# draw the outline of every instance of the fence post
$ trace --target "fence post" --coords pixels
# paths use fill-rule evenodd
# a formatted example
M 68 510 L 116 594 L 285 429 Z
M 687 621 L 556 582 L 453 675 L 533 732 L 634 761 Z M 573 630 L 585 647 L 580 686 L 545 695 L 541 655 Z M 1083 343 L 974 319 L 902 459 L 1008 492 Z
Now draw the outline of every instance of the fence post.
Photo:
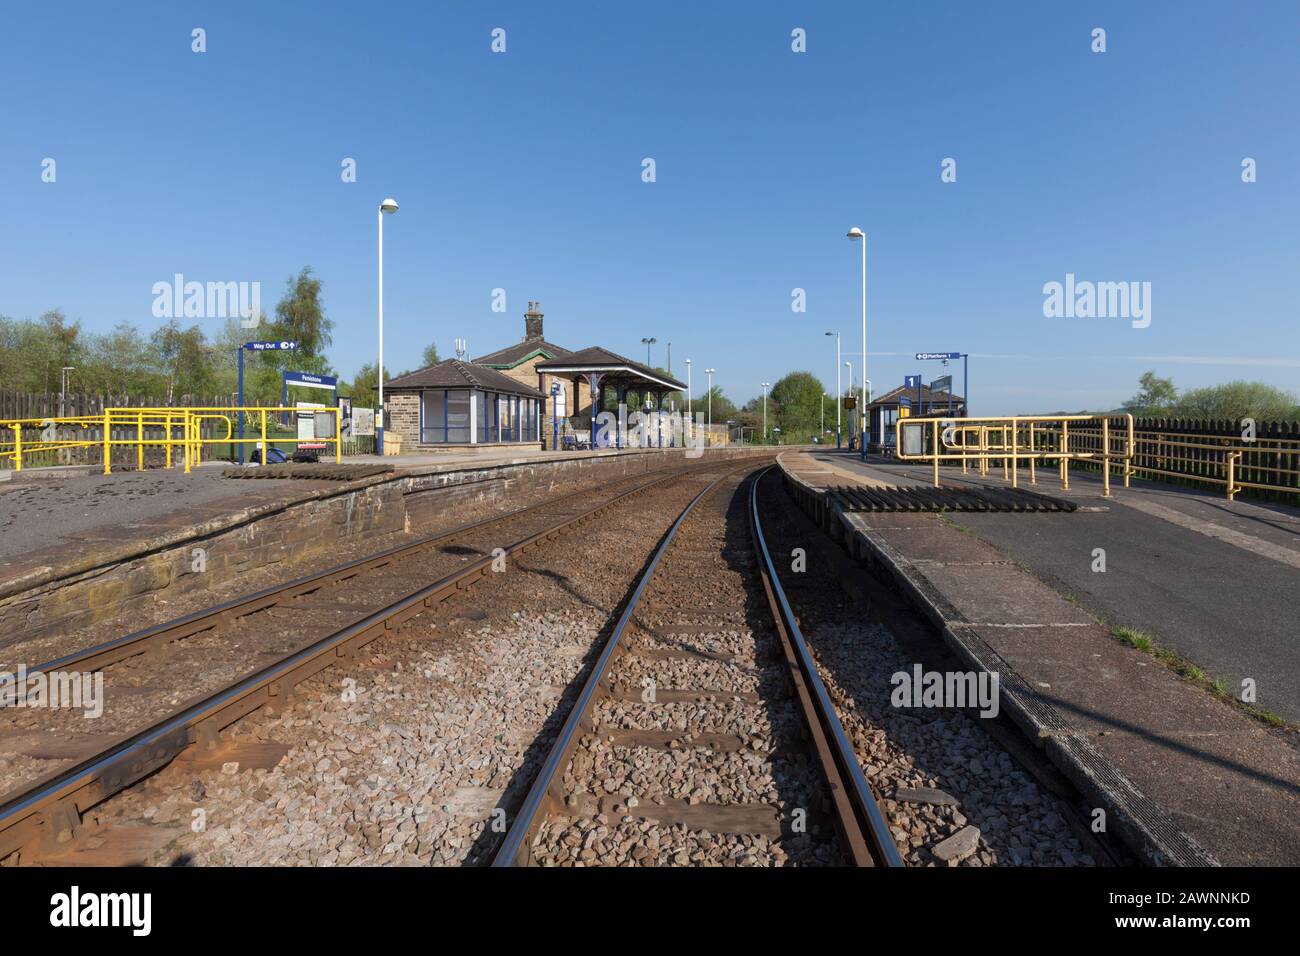
M 1067 456 L 1068 448 L 1068 429 L 1069 425 L 1068 420 L 1063 420 L 1060 441 L 1060 470 L 1062 486 L 1063 490 L 1069 490 L 1068 477 L 1068 460 Z
M 103 446 L 103 466 L 105 475 L 111 474 L 111 415 L 108 407 L 105 407 L 103 413 L 103 432 L 102 436 Z
M 1226 470 L 1227 488 L 1227 498 L 1231 503 L 1235 498 L 1235 463 L 1240 454 L 1239 452 L 1229 452 L 1227 456 Z
M 259 463 L 263 466 L 268 465 L 268 454 L 266 430 L 267 428 L 267 416 L 265 410 L 259 410 L 261 421 L 261 450 L 259 458 Z
M 336 463 L 341 463 L 341 410 L 336 406 L 334 410 L 335 416 L 335 433 L 336 455 Z
M 1030 454 L 1029 458 L 1030 484 L 1035 486 L 1036 482 L 1036 448 L 1035 425 L 1033 422 L 1028 422 L 1028 442 Z
M 16 421 L 13 425 L 15 436 L 15 472 L 20 472 L 22 469 L 22 425 L 21 421 Z
M 933 470 L 933 483 L 935 487 L 939 487 L 939 462 L 940 448 L 939 421 L 936 419 L 932 421 L 932 444 L 934 453 Z
M 137 415 L 137 470 L 144 471 L 144 447 L 143 422 L 144 414 L 141 410 Z
M 1109 416 L 1103 416 L 1101 437 L 1102 449 L 1103 487 L 1103 497 L 1111 497 L 1110 480 Z
M 1013 488 L 1018 487 L 1018 425 L 1017 420 L 1013 418 L 1011 421 L 1011 484 Z
M 1127 425 L 1126 443 L 1126 452 L 1124 465 L 1123 482 L 1125 488 L 1129 488 L 1131 475 L 1133 467 L 1132 463 L 1135 450 L 1134 420 L 1131 413 L 1127 413 L 1126 421 Z

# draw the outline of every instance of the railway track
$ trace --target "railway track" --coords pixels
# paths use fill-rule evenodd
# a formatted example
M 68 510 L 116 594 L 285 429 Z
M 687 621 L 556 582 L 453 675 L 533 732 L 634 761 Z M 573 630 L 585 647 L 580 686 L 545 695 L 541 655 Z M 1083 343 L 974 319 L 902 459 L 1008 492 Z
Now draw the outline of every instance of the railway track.
M 540 771 L 496 853 L 493 865 L 626 865 L 685 864 L 902 866 L 902 861 L 782 590 L 758 511 L 758 472 L 745 476 L 721 475 L 686 506 L 652 557 L 603 648 Z
M 30 854 L 58 847 L 73 832 L 85 811 L 169 763 L 188 748 L 216 749 L 222 729 L 263 705 L 281 706 L 297 684 L 340 660 L 351 660 L 363 646 L 491 573 L 494 563 L 543 544 L 686 473 L 708 469 L 689 466 L 570 494 L 434 535 L 274 587 L 35 666 L 47 671 L 110 669 L 120 685 L 144 691 L 149 700 L 120 719 L 111 740 L 101 731 L 66 765 L 0 795 L 0 860 L 23 848 Z M 9 715 L 38 715 L 43 723 L 66 717 L 68 733 L 74 733 L 80 715 L 14 710 Z

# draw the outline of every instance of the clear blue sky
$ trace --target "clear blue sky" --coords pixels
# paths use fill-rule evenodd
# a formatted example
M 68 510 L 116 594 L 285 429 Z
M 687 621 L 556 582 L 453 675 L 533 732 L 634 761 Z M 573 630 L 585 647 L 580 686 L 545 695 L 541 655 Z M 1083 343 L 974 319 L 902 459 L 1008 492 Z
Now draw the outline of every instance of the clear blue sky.
M 124 320 L 153 328 L 151 285 L 178 272 L 199 281 L 261 280 L 268 309 L 301 265 L 317 270 L 336 329 L 331 361 L 346 376 L 375 353 L 375 206 L 391 194 L 402 209 L 386 221 L 386 345 L 390 369 L 413 367 L 424 344 L 466 336 L 475 355 L 519 340 L 526 300 L 542 301 L 548 338 L 572 349 L 598 343 L 637 358 L 643 334 L 672 343 L 675 372 L 689 356 L 739 401 L 791 369 L 809 368 L 834 387 L 833 344 L 821 332 L 842 329 L 845 353 L 859 351 L 858 250 L 843 234 L 859 224 L 869 237 L 869 365 L 875 391 L 938 366 L 912 360 L 914 351 L 970 351 L 974 414 L 1110 406 L 1133 392 L 1140 372 L 1153 366 L 1186 388 L 1246 376 L 1300 391 L 1300 226 L 1300 4 L 1277 3 L 288 3 L 6 4 L 0 15 L 0 314 L 31 318 L 54 306 L 98 332 Z M 1152 325 L 1139 330 L 1123 319 L 1044 319 L 1042 286 L 1070 272 L 1085 280 L 1152 282 Z M 206 28 L 208 53 L 191 53 L 191 29 Z M 1107 53 L 1090 52 L 1090 30 L 1107 29 Z M 507 53 L 489 52 L 492 28 L 507 30 Z M 358 183 L 340 181 L 342 158 L 357 159 Z M 808 53 L 790 51 L 792 28 L 806 28 Z M 957 159 L 957 183 L 939 182 L 944 157 Z M 1258 183 L 1242 184 L 1240 162 L 1257 159 Z M 58 182 L 41 183 L 42 158 L 56 158 Z M 508 312 L 489 310 L 494 287 L 507 290 Z M 790 311 L 794 287 L 807 289 L 807 313 Z M 658 182 L 641 182 L 642 158 L 655 158 Z

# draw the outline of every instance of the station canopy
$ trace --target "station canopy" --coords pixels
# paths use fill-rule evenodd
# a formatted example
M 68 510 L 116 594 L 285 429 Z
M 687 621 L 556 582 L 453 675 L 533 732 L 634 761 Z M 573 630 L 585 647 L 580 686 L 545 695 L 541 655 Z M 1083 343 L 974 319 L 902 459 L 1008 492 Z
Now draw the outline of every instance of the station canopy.
M 568 353 L 536 364 L 536 372 L 576 379 L 598 376 L 599 387 L 661 393 L 686 390 L 685 384 L 657 370 L 597 346 Z

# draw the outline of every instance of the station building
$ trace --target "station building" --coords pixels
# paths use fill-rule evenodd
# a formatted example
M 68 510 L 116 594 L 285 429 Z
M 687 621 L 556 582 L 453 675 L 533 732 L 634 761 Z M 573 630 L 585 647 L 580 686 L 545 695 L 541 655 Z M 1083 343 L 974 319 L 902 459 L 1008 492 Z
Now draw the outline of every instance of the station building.
M 452 359 L 385 381 L 385 402 L 388 412 L 387 435 L 400 434 L 403 449 L 426 451 L 458 446 L 528 444 L 548 448 L 558 443 L 589 448 L 593 391 L 599 409 L 610 407 L 609 395 L 633 409 L 662 407 L 666 395 L 687 388 L 684 384 L 652 368 L 598 346 L 574 351 L 545 340 L 540 303 L 529 301 L 521 342 L 469 361 Z M 619 447 L 627 447 L 627 436 L 620 436 Z
M 868 450 L 872 452 L 892 453 L 896 439 L 896 426 L 900 413 L 900 407 L 907 407 L 911 416 L 937 416 L 966 417 L 966 402 L 962 396 L 945 392 L 932 392 L 929 387 L 923 384 L 918 389 L 899 386 L 873 399 L 868 406 Z

